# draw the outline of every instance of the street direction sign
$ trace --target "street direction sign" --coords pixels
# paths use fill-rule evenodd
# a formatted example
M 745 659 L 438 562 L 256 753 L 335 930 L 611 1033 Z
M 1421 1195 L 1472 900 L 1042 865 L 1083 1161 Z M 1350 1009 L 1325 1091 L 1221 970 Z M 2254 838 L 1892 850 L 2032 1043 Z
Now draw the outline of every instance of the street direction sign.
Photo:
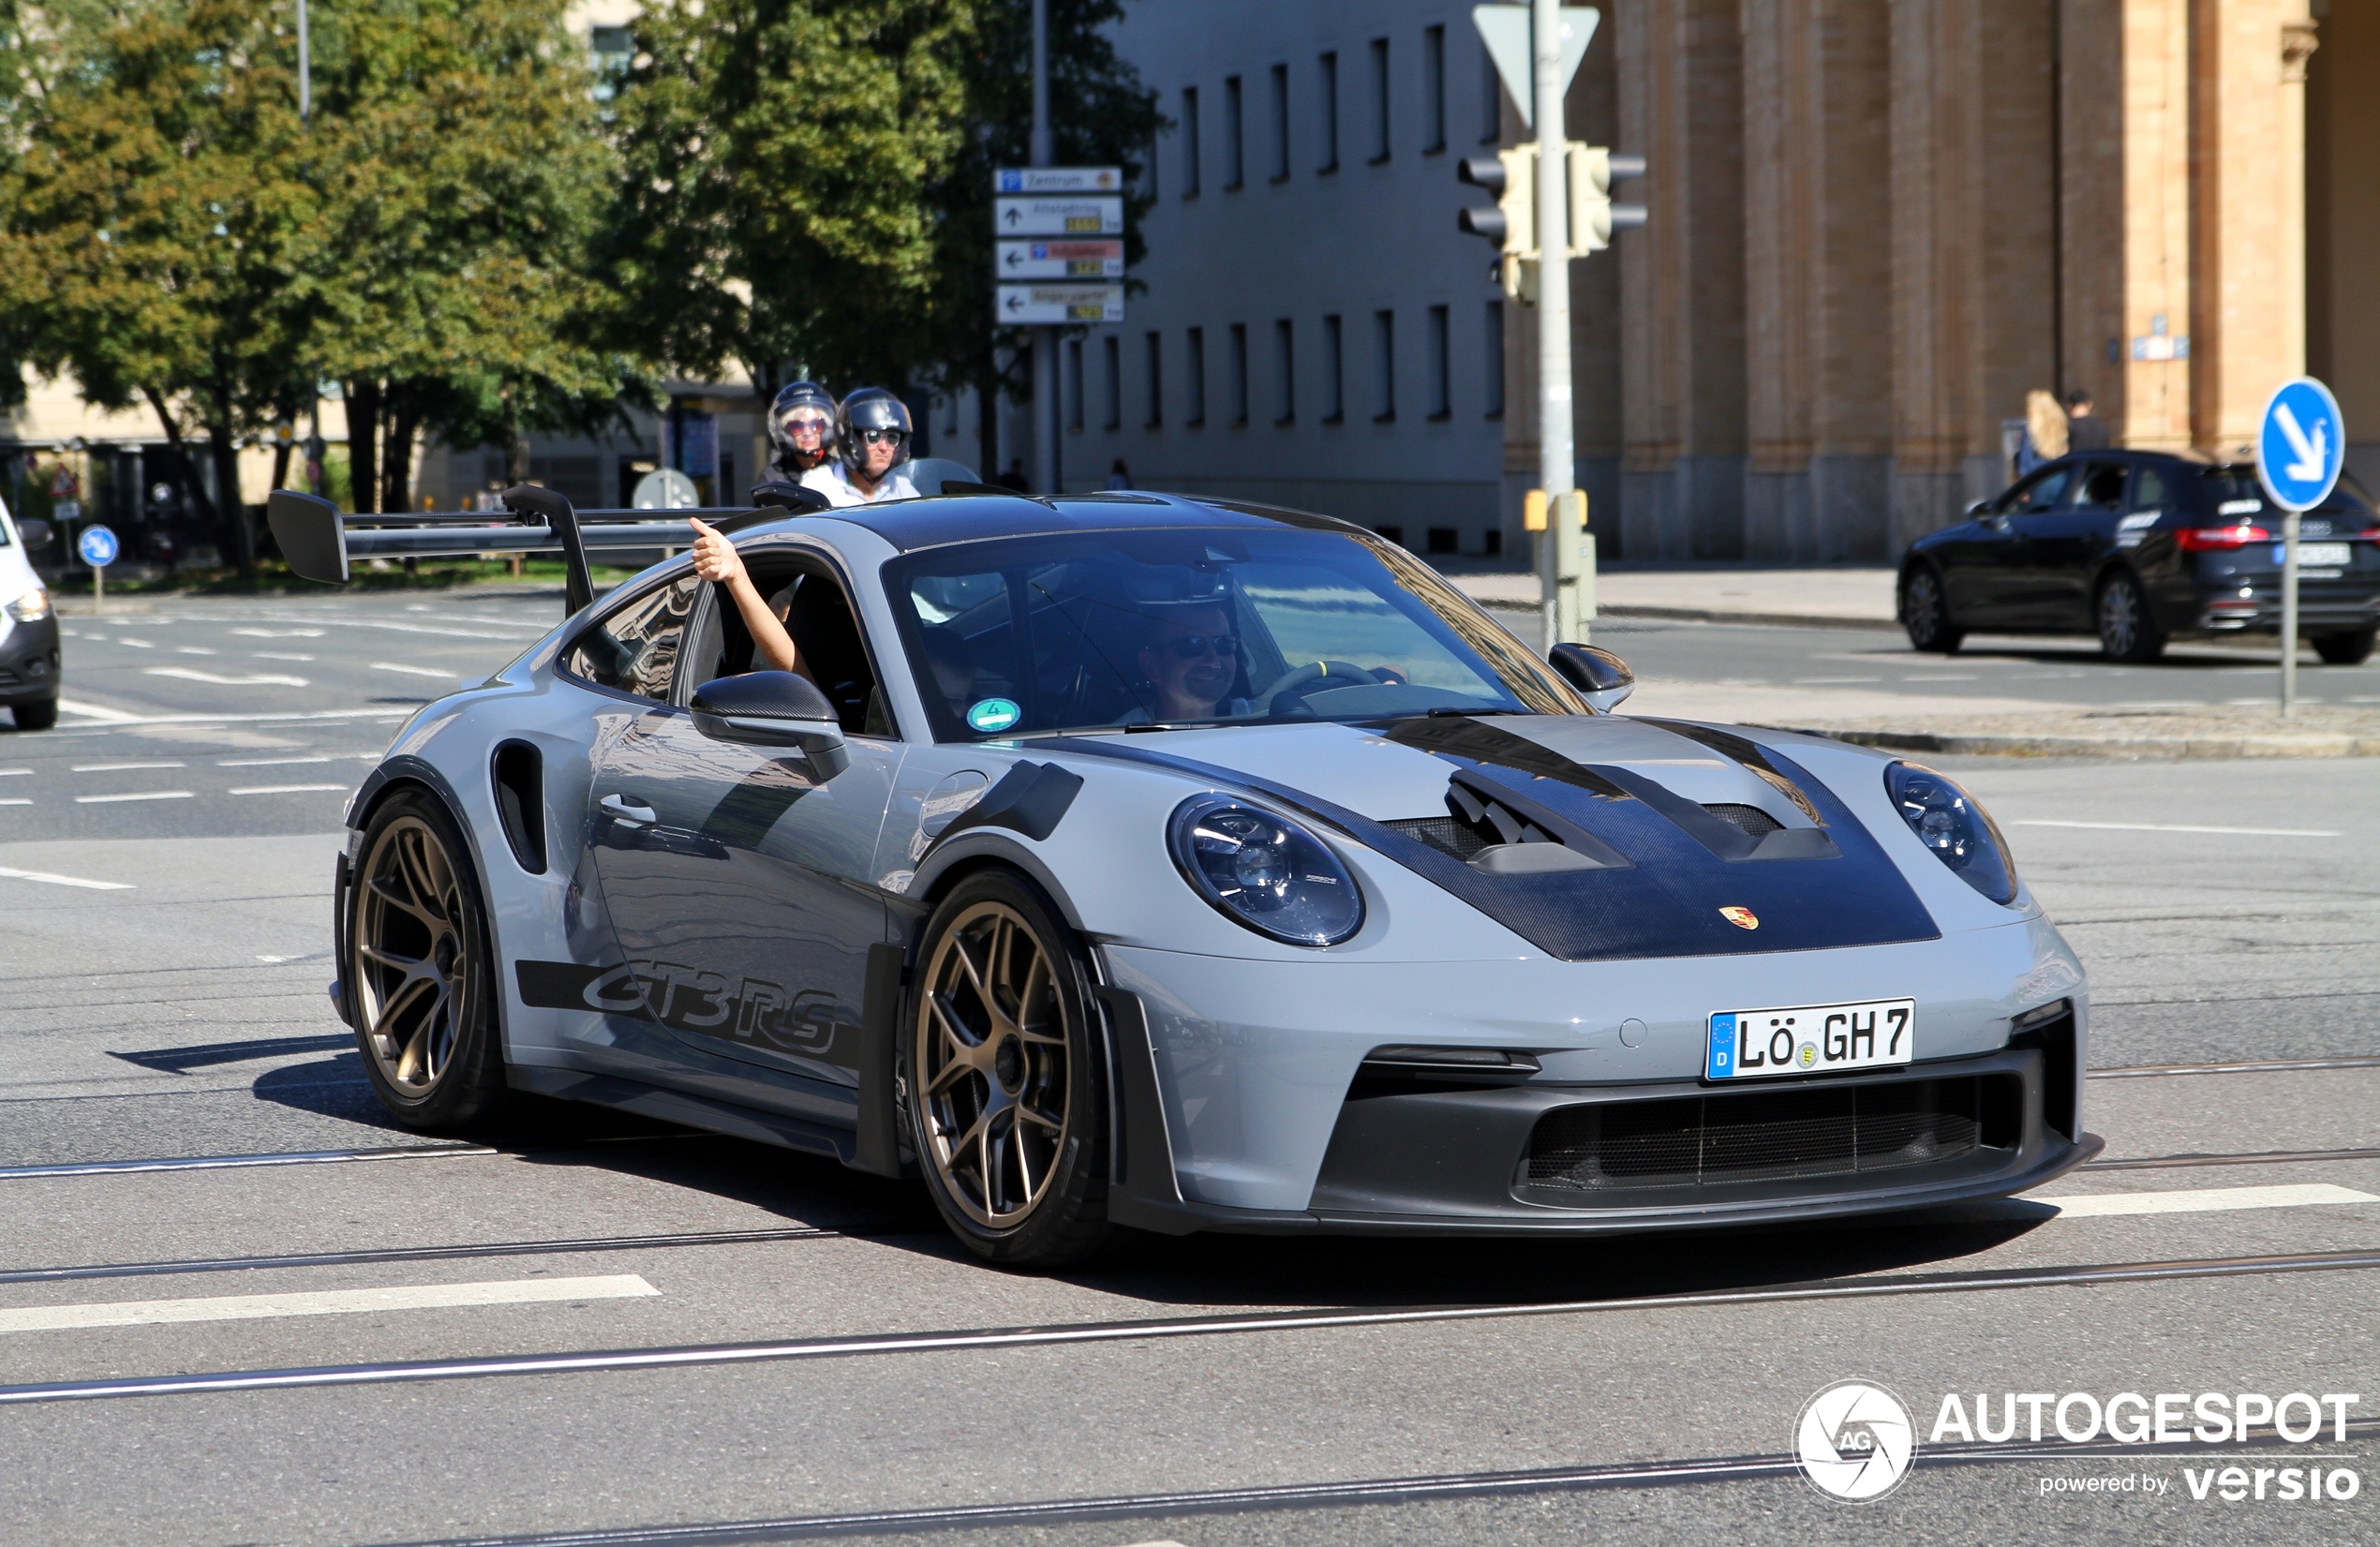
M 2333 490 L 2343 467 L 2344 440 L 2342 416 L 2335 397 L 2320 380 L 2301 377 L 2280 387 L 2267 403 L 2256 443 L 2256 463 L 2260 480 L 2268 495 L 2283 510 L 2303 511 L 2321 504 Z
M 995 199 L 995 236 L 1002 238 L 1045 236 L 1121 236 L 1124 231 L 1122 196 L 1028 195 Z
M 1489 4 L 1474 7 L 1473 19 L 1497 73 L 1515 104 L 1523 126 L 1533 126 L 1534 85 L 1531 8 L 1526 5 Z M 1560 79 L 1562 95 L 1566 93 L 1600 19 L 1598 8 L 1560 7 Z
M 1120 284 L 1002 284 L 997 287 L 996 316 L 1000 323 L 1011 325 L 1121 322 L 1123 319 L 1123 287 Z
M 1121 279 L 1124 273 L 1124 245 L 1120 239 L 1073 240 L 1001 241 L 996 244 L 995 271 L 998 278 L 1006 281 L 1062 279 L 1078 280 Z
M 81 533 L 77 545 L 78 553 L 86 564 L 96 569 L 103 568 L 112 563 L 120 553 L 119 542 L 112 530 L 104 525 L 92 525 Z
M 1120 194 L 1123 186 L 1121 167 L 1040 168 L 1004 168 L 995 170 L 993 194 Z

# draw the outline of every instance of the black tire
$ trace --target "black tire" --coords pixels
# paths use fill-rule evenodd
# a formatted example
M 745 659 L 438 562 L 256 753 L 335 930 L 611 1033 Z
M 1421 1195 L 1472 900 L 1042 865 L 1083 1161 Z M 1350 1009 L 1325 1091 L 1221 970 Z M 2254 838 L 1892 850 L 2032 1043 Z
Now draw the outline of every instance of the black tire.
M 1108 1095 L 1087 952 L 1037 885 L 1010 870 L 986 870 L 967 877 L 939 904 L 921 937 L 903 1022 L 902 1081 L 910 1137 L 932 1199 L 952 1232 L 979 1257 L 1006 1267 L 1047 1270 L 1079 1262 L 1102 1250 L 1112 1233 L 1106 1217 Z M 1028 945 L 1047 970 L 1038 974 L 1019 947 Z
M 2351 666 L 2361 664 L 2372 656 L 2380 630 L 2367 628 L 2352 632 L 2328 634 L 2314 637 L 2309 641 L 2322 662 L 2328 664 Z
M 2164 649 L 2168 637 L 2157 627 L 2138 581 L 2130 573 L 2119 570 L 2104 580 L 2094 600 L 2093 611 L 2104 657 L 2112 662 L 2145 663 L 2156 661 Z
M 400 1125 L 425 1133 L 460 1133 L 477 1129 L 507 1104 L 509 1096 L 496 1008 L 499 989 L 483 904 L 463 836 L 440 801 L 424 790 L 404 790 L 380 804 L 365 829 L 349 894 L 348 957 L 340 965 L 357 1018 L 356 1037 L 368 1078 L 384 1107 Z
M 1919 651 L 1948 654 L 1957 651 L 1964 639 L 1964 631 L 1953 625 L 1939 574 L 1928 566 L 1919 565 L 1906 572 L 1901 580 L 1900 616 L 1913 647 Z
M 18 703 L 11 709 L 14 724 L 19 731 L 27 732 L 43 731 L 54 727 L 59 711 L 58 699 L 53 698 Z

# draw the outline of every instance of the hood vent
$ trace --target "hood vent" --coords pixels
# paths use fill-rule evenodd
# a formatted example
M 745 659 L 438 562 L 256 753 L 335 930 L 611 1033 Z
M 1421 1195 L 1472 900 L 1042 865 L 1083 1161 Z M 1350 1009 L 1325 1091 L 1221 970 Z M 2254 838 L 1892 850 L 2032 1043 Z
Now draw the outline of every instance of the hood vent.
M 1450 816 L 1390 822 L 1385 825 L 1465 863 L 1480 873 L 1495 875 L 1531 875 L 1575 870 L 1627 868 L 1629 862 L 1599 840 L 1513 793 L 1503 792 L 1467 773 L 1458 773 L 1451 780 L 1446 796 Z
M 1750 838 L 1757 840 L 1775 831 L 1782 830 L 1784 825 L 1758 807 L 1745 804 L 1721 803 L 1705 805 L 1705 810 L 1734 826 Z

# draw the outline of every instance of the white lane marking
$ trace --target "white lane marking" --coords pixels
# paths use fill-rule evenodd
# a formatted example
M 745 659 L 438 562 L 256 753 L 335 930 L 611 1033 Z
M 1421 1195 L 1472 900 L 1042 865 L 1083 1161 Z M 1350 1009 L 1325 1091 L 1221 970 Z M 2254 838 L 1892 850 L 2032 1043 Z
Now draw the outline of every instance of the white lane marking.
M 1902 683 L 1914 684 L 1970 681 L 1979 680 L 1979 675 L 1941 675 L 1926 677 L 1904 677 L 1899 679 Z
M 217 766 L 229 767 L 274 766 L 305 764 L 325 764 L 333 760 L 327 756 L 300 756 L 284 758 L 219 760 Z
M 2040 819 L 2016 819 L 2010 825 L 2081 829 L 2143 831 L 2253 836 L 2278 836 L 2317 838 L 2335 838 L 2343 835 L 2338 831 L 2183 825 L 2088 822 Z
M 194 791 L 158 791 L 112 794 L 78 796 L 74 800 L 79 804 L 174 799 L 194 797 Z
M 0 777 L 28 776 L 36 770 L 29 768 L 0 768 Z
M 251 674 L 241 677 L 231 677 L 190 668 L 170 667 L 146 669 L 145 675 L 172 677 L 216 685 L 268 685 L 296 687 L 309 686 L 308 679 L 281 674 Z
M 2180 1190 L 2025 1198 L 2021 1200 L 2054 1207 L 2061 1217 L 2095 1217 L 2250 1210 L 2332 1204 L 2380 1203 L 2380 1197 L 2328 1183 Z
M 155 642 L 126 638 L 120 638 L 112 642 L 127 647 L 146 649 L 156 647 Z
M 231 788 L 229 793 L 234 796 L 311 792 L 348 792 L 352 787 L 343 783 L 298 783 Z
M 258 651 L 252 653 L 253 659 L 303 662 L 312 662 L 317 659 L 314 655 L 296 653 Z
M 0 1311 L 0 1333 L 440 1308 L 659 1296 L 660 1292 L 636 1273 L 570 1278 L 544 1278 L 378 1288 L 41 1306 Z
M 83 773 L 181 768 L 186 766 L 186 763 L 176 761 L 157 761 L 154 762 L 126 762 L 71 766 L 69 772 Z
M 178 648 L 177 653 L 186 655 L 215 656 L 220 652 L 211 648 L 193 647 L 183 647 Z
M 1794 685 L 1835 685 L 1881 683 L 1882 678 L 1879 677 L 1830 677 L 1800 678 L 1793 679 Z
M 315 638 L 323 636 L 325 630 L 303 628 L 278 630 L 243 627 L 230 631 L 232 635 L 260 638 L 287 638 L 293 637 Z
M 77 700 L 61 697 L 59 701 L 60 707 L 63 711 L 109 723 L 134 723 L 144 722 L 141 717 L 128 712 L 106 707 Z
M 8 797 L 0 799 L 0 806 L 32 806 L 35 802 L 29 797 Z
M 0 877 L 95 890 L 135 889 L 132 885 L 69 876 L 53 873 L 0 867 Z
M 458 674 L 450 671 L 390 662 L 372 662 L 371 669 L 434 677 L 451 681 L 458 679 Z

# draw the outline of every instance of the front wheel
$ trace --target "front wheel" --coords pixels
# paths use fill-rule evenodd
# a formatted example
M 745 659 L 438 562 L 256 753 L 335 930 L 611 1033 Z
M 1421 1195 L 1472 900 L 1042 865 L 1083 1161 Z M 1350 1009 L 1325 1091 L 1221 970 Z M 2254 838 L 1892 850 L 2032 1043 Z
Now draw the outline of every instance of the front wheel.
M 1105 1158 L 1107 1096 L 1083 949 L 1036 886 L 1009 871 L 985 871 L 964 880 L 936 909 L 922 938 L 910 1002 L 904 1063 L 914 1144 L 935 1204 L 952 1231 L 978 1256 L 1006 1266 L 1049 1270 L 1095 1254 L 1107 1239 Z
M 2350 666 L 2361 664 L 2372 656 L 2379 632 L 2372 627 L 2356 632 L 2317 636 L 2309 641 L 2321 660 L 2327 664 Z
M 59 700 L 52 698 L 19 703 L 11 707 L 11 712 L 15 726 L 19 731 L 31 732 L 54 728 L 59 711 Z
M 2107 579 L 2100 589 L 2096 610 L 2098 632 L 2105 658 L 2114 662 L 2147 663 L 2161 657 L 2166 642 L 2164 634 L 2156 628 L 2138 583 L 2131 574 L 2120 572 Z
M 1953 626 L 1939 576 L 1932 569 L 1920 567 L 1911 571 L 1902 582 L 1901 617 L 1913 647 L 1920 651 L 1947 654 L 1955 652 L 1963 641 L 1964 632 Z
M 350 890 L 348 974 L 364 1066 L 378 1096 L 397 1123 L 421 1132 L 448 1133 L 472 1129 L 503 1106 L 508 1093 L 494 1005 L 497 991 L 485 916 L 462 836 L 440 802 L 425 792 L 408 789 L 381 804 L 366 828 Z

